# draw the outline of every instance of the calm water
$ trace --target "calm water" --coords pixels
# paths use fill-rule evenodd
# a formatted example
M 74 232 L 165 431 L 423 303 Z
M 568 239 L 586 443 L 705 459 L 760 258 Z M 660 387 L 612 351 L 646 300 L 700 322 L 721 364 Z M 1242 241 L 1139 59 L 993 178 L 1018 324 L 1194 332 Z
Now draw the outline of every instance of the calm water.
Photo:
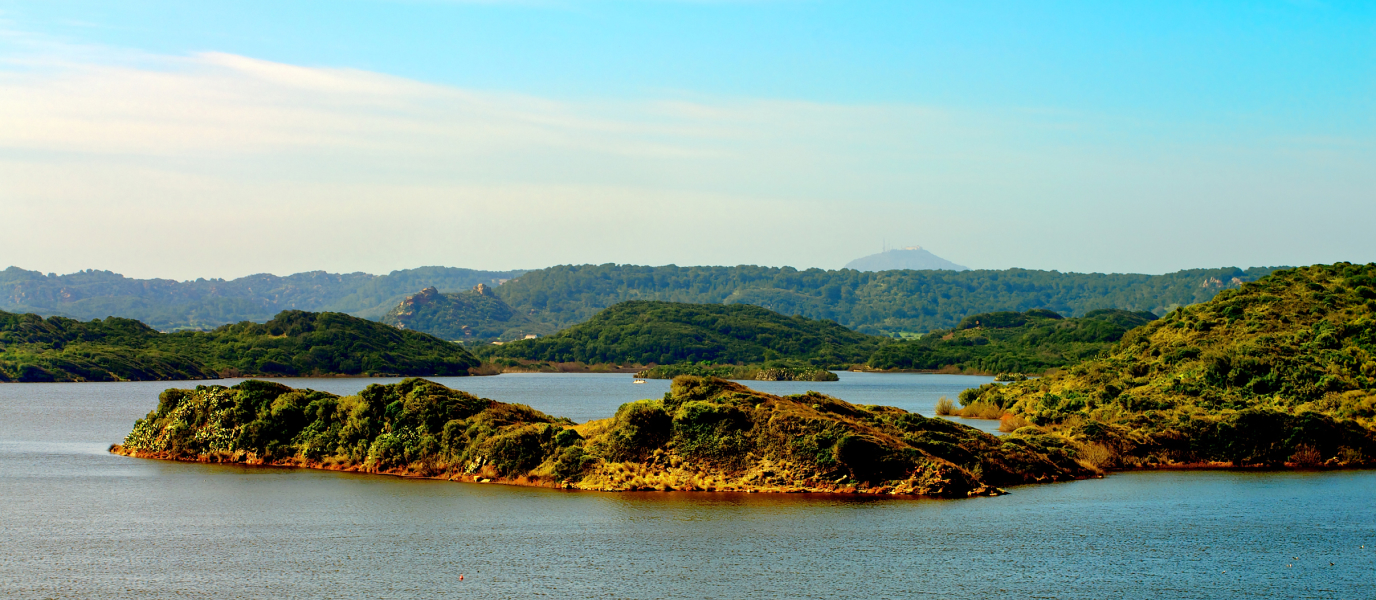
M 139 460 L 105 454 L 155 402 L 166 383 L 0 384 L 0 598 L 440 598 L 483 597 L 736 598 L 811 597 L 1056 598 L 1376 598 L 1376 472 L 1256 473 L 1221 472 L 1117 474 L 1102 480 L 1016 488 L 1009 496 L 961 501 L 697 493 L 602 494 L 401 479 L 285 469 L 258 469 Z M 608 416 L 623 401 L 663 395 L 667 381 L 631 386 L 627 375 L 505 375 L 444 381 L 454 387 L 581 420 Z M 843 374 L 843 381 L 829 384 L 760 383 L 774 394 L 817 389 L 851 401 L 892 405 L 929 414 L 936 399 L 988 380 L 955 376 Z M 286 380 L 291 385 L 351 394 L 372 379 Z

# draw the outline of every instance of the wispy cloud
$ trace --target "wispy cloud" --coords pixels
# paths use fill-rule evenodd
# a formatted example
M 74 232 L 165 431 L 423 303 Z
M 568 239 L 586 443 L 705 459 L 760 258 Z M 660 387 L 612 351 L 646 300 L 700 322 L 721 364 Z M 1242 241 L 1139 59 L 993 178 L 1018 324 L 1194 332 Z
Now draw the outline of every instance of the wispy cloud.
M 421 264 L 516 267 L 566 262 L 741 263 L 837 266 L 885 240 L 926 245 L 969 265 L 1152 270 L 1157 263 L 1188 266 L 1226 262 L 1226 255 L 1190 258 L 1189 236 L 1228 235 L 1209 199 L 1253 194 L 1254 203 L 1277 205 L 1304 194 L 1322 194 L 1329 202 L 1348 201 L 1374 178 L 1350 163 L 1306 156 L 1344 141 L 1233 139 L 1098 116 L 1027 111 L 998 113 L 903 105 L 846 106 L 782 100 L 703 98 L 561 100 L 432 84 L 368 71 L 289 65 L 218 52 L 175 58 L 24 39 L 26 53 L 11 55 L 0 72 L 0 187 L 7 216 L 33 223 L 60 223 L 61 237 L 44 227 L 20 228 L 0 240 L 0 255 L 15 263 L 52 271 L 98 266 L 150 275 L 190 277 L 318 268 L 378 271 Z M 1198 219 L 1175 222 L 1176 230 L 1127 226 L 1162 210 L 1192 210 Z M 1283 222 L 1241 217 L 1235 223 L 1269 231 L 1303 226 L 1304 217 Z M 1371 157 L 1369 140 L 1348 140 L 1352 161 Z M 1162 231 L 1179 233 L 1176 250 L 1160 247 Z

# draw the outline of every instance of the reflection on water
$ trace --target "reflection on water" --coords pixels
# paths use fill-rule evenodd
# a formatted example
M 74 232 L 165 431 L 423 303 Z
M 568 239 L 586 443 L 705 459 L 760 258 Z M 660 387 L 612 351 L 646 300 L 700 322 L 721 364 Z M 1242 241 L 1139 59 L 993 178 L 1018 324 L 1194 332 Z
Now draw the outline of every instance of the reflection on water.
M 1010 496 L 950 501 L 819 495 L 696 493 L 589 493 L 404 479 L 301 470 L 172 463 L 132 459 L 104 454 L 152 404 L 165 383 L 0 385 L 0 570 L 0 597 L 178 598 L 653 597 L 754 598 L 797 597 L 1071 598 L 1370 597 L 1376 530 L 1371 510 L 1376 473 L 1173 472 L 1117 474 L 1101 480 L 1016 488 Z M 592 399 L 599 384 L 585 376 L 534 376 L 463 379 L 456 386 L 488 397 L 520 402 L 516 389 L 565 388 L 563 395 L 535 408 L 582 419 L 606 416 L 625 398 Z M 824 390 L 851 401 L 921 409 L 932 390 L 903 389 L 905 375 L 898 379 L 842 381 L 865 398 Z M 309 387 L 350 394 L 367 382 L 359 380 L 314 380 Z M 647 383 L 623 394 L 629 399 L 664 393 Z

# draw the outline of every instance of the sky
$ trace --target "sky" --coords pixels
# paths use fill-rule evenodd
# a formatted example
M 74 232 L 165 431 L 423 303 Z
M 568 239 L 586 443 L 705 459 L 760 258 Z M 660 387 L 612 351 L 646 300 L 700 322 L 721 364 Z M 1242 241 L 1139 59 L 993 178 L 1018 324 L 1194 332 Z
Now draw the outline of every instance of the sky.
M 0 264 L 48 272 L 107 269 L 135 277 L 190 279 L 315 270 L 380 273 L 425 265 L 511 269 L 590 263 L 761 265 L 834 268 L 887 247 L 917 245 L 970 268 L 1162 273 L 1186 268 L 1376 262 L 1376 3 L 1307 0 L 1243 2 L 844 2 L 772 0 L 231 2 L 0 0 Z

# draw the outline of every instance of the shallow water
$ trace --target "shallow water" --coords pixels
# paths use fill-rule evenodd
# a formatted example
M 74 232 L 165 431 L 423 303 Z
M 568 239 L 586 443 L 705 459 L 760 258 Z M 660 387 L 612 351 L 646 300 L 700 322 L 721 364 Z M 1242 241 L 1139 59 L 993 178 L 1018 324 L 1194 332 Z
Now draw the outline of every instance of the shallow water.
M 832 496 L 705 493 L 589 493 L 417 480 L 301 470 L 172 463 L 111 456 L 104 451 L 153 405 L 166 383 L 0 385 L 0 585 L 0 596 L 20 598 L 225 598 L 672 597 L 735 598 L 813 597 L 1062 598 L 1368 598 L 1376 578 L 1376 473 L 1365 471 L 1322 473 L 1182 472 L 1116 474 L 1101 480 L 1016 488 L 1006 497 L 953 501 Z M 621 402 L 664 394 L 667 381 L 632 386 L 625 375 L 507 375 L 444 381 L 480 395 L 582 420 L 609 416 Z M 817 389 L 851 401 L 896 406 L 929 414 L 936 398 L 988 380 L 955 376 L 846 374 L 839 383 L 758 383 L 773 394 Z M 351 394 L 374 379 L 283 380 L 290 385 Z

